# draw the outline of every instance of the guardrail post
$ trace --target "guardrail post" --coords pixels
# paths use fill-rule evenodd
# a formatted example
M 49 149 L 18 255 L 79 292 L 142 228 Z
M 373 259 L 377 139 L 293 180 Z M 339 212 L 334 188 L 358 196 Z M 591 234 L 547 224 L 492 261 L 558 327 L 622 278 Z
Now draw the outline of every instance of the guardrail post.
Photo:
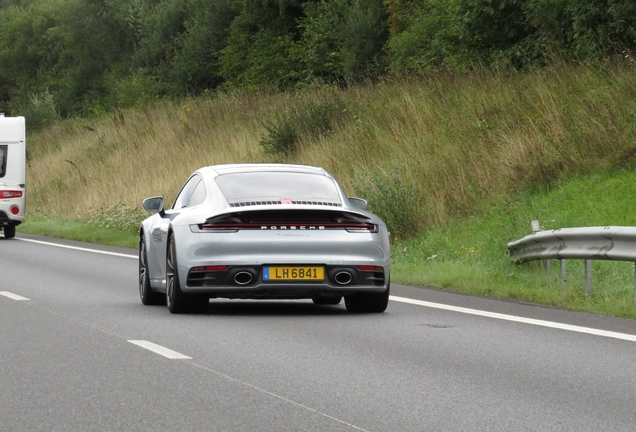
M 538 220 L 532 220 L 531 223 L 531 228 L 533 233 L 539 232 L 540 230 L 540 225 Z
M 562 286 L 565 287 L 566 285 L 566 261 L 565 259 L 561 259 L 560 261 L 561 271 L 561 276 Z
M 590 260 L 585 260 L 585 272 L 586 290 L 586 294 L 590 294 L 592 290 L 591 271 L 591 265 L 592 261 Z
M 540 231 L 540 224 L 538 220 L 533 220 L 531 221 L 531 225 L 532 233 L 534 234 Z M 551 266 L 551 262 L 549 258 L 546 260 L 542 260 L 542 264 L 545 261 L 546 273 L 550 273 Z
M 635 261 L 634 266 L 635 283 L 634 288 L 634 305 L 636 308 L 636 263 Z

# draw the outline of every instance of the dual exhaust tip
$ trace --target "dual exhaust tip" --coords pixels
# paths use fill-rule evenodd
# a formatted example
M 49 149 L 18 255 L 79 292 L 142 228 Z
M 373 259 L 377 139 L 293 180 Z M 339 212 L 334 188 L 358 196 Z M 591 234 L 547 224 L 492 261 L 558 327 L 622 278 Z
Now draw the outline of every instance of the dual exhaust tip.
M 233 279 L 236 284 L 242 286 L 250 284 L 253 280 L 254 276 L 251 272 L 247 271 L 240 271 L 235 274 Z M 335 282 L 339 285 L 346 285 L 350 284 L 353 280 L 353 276 L 351 272 L 347 271 L 339 271 L 333 277 Z

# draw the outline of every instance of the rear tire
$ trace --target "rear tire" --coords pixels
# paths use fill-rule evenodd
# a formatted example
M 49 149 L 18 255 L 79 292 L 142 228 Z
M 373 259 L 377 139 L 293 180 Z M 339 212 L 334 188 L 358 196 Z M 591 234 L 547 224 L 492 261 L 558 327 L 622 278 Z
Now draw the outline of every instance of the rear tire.
M 14 238 L 15 236 L 16 230 L 16 226 L 14 225 L 8 225 L 3 227 L 4 235 L 5 238 Z
M 206 296 L 190 295 L 183 293 L 180 287 L 177 262 L 176 247 L 173 235 L 169 235 L 166 265 L 166 303 L 168 308 L 171 313 L 175 314 L 191 312 L 201 312 L 205 310 L 209 303 L 209 298 Z
M 348 312 L 355 313 L 381 313 L 385 311 L 388 305 L 390 290 L 390 284 L 385 292 L 377 294 L 378 293 L 356 293 L 349 296 L 345 296 L 345 305 Z
M 150 285 L 150 280 L 148 266 L 147 253 L 144 236 L 140 234 L 139 247 L 139 293 L 142 304 L 147 305 L 158 305 L 165 304 L 166 299 L 164 294 L 153 291 Z

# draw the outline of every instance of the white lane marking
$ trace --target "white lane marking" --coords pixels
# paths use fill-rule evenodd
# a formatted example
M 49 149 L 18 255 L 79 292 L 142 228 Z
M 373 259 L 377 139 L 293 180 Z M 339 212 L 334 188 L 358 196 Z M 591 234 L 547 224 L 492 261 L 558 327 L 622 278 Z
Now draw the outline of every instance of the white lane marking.
M 17 240 L 34 243 L 52 246 L 63 248 L 76 250 L 89 252 L 107 255 L 124 257 L 138 259 L 138 255 L 133 255 L 104 251 L 93 249 L 79 247 L 48 242 L 30 239 L 16 238 Z
M 169 359 L 191 359 L 191 357 L 182 354 L 164 347 L 148 341 L 142 340 L 128 340 L 128 342 L 146 349 L 163 356 Z
M 405 303 L 426 307 L 439 309 L 468 314 L 490 318 L 503 320 L 527 324 L 581 333 L 611 338 L 629 341 L 636 342 L 636 335 L 615 332 L 560 323 L 542 320 L 521 317 L 467 308 L 424 301 L 393 296 L 390 296 L 390 300 Z
M 1 291 L 3 292 L 0 292 L 0 295 L 7 297 L 11 299 L 19 301 L 23 301 L 30 300 L 30 299 L 21 296 L 10 292 L 5 291 Z

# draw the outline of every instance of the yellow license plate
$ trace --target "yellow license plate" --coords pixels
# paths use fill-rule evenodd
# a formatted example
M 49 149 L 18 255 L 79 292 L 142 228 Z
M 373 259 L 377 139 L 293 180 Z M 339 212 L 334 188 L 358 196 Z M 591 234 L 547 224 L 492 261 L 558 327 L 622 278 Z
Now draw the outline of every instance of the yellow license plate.
M 263 280 L 268 281 L 280 281 L 278 280 L 301 281 L 324 280 L 324 267 L 320 266 L 263 266 Z

